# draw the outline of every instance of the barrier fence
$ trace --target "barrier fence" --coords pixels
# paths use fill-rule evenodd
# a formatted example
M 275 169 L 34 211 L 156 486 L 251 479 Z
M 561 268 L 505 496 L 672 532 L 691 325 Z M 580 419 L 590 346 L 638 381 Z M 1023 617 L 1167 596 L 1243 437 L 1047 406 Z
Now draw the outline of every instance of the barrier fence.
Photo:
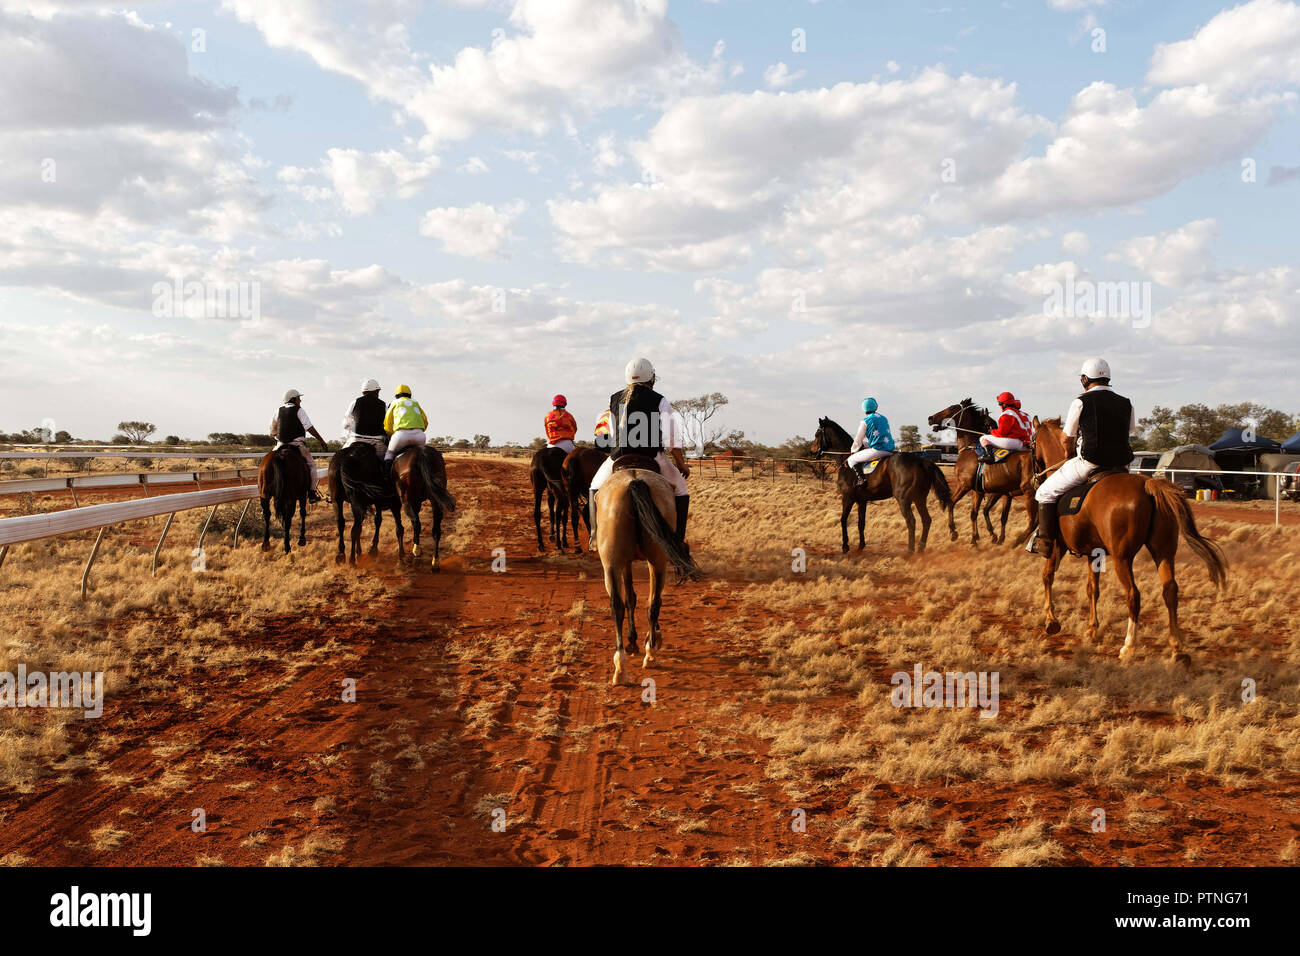
M 210 509 L 199 535 L 196 547 L 201 549 L 216 509 L 221 505 L 241 501 L 246 502 L 232 534 L 232 546 L 237 546 L 240 529 L 252 500 L 258 497 L 257 485 L 242 485 L 234 487 L 164 495 L 130 501 L 80 507 L 48 513 L 0 519 L 0 568 L 12 545 L 84 531 L 98 529 L 97 537 L 84 569 L 81 581 L 81 595 L 84 600 L 90 572 L 108 528 L 130 520 L 169 515 L 153 555 L 151 574 L 156 575 L 158 557 L 177 513 L 206 507 Z M 316 468 L 317 481 L 326 475 L 326 469 Z
M 203 480 L 211 482 L 256 480 L 258 471 L 255 467 L 240 469 L 182 472 L 161 472 L 107 473 L 12 480 L 0 482 L 0 496 L 14 494 L 70 490 L 72 495 L 74 507 L 79 506 L 78 490 L 119 488 L 140 486 L 146 498 L 149 494 L 149 486 L 194 483 L 202 487 Z

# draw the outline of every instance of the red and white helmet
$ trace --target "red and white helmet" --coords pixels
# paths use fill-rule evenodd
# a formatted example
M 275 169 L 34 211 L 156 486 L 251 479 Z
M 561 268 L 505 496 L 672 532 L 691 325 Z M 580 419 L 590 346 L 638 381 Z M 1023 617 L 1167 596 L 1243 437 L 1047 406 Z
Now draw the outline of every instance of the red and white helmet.
M 1020 408 L 1020 403 L 1013 394 L 1008 391 L 998 395 L 996 400 L 999 405 L 1010 405 L 1017 408 Z
M 552 400 L 552 405 L 562 407 L 567 405 L 567 398 L 562 394 L 556 394 Z

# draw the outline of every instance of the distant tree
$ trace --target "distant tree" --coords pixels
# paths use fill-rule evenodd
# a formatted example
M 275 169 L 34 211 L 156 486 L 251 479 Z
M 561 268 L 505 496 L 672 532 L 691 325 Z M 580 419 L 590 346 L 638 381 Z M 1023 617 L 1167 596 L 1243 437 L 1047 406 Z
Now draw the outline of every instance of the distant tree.
M 458 449 L 467 449 L 471 447 L 471 442 L 467 439 L 462 438 L 456 440 L 451 447 Z
M 212 444 L 221 445 L 235 445 L 240 444 L 241 439 L 238 434 L 226 432 L 215 432 L 208 435 L 208 439 Z
M 126 438 L 129 444 L 144 444 L 157 429 L 154 424 L 141 421 L 125 421 L 118 424 L 117 428 Z
M 58 430 L 54 437 L 54 443 L 64 444 L 72 442 L 74 440 L 72 435 L 65 430 Z
M 724 428 L 709 423 L 721 408 L 730 402 L 720 391 L 673 402 L 673 408 L 682 419 L 687 437 L 697 449 L 703 453 L 708 445 L 717 441 L 724 433 Z
M 1139 419 L 1138 424 L 1146 447 L 1155 450 L 1162 450 L 1174 447 L 1178 443 L 1175 437 L 1177 426 L 1177 417 L 1171 408 L 1156 405 L 1148 416 Z
M 238 436 L 236 443 L 251 447 L 274 447 L 276 440 L 268 434 L 249 433 Z
M 164 438 L 164 443 L 170 446 L 176 446 L 181 444 L 181 437 L 174 435 L 169 435 Z
M 125 445 L 132 444 L 131 440 L 126 435 L 120 434 L 115 434 L 111 440 L 111 444 L 120 445 Z
M 476 434 L 473 439 L 473 444 L 476 449 L 483 450 L 488 448 L 491 444 L 490 437 L 484 434 Z
M 725 450 L 745 454 L 752 454 L 756 449 L 755 443 L 746 439 L 743 430 L 734 429 L 717 439 L 717 445 Z
M 450 447 L 455 439 L 451 436 L 436 436 L 427 439 L 427 444 L 434 447 Z
M 920 448 L 921 443 L 919 426 L 913 425 L 905 425 L 900 427 L 900 433 L 899 446 L 901 451 L 914 451 Z
M 542 437 L 537 437 L 532 440 L 527 448 L 532 451 L 536 451 L 546 447 L 547 443 L 546 439 Z

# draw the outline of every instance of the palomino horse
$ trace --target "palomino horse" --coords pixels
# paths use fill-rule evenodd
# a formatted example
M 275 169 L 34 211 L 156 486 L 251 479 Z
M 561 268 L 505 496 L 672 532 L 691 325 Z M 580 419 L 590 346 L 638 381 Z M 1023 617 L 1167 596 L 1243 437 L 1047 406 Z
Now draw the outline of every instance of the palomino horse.
M 588 508 L 591 482 L 608 456 L 606 452 L 597 448 L 578 447 L 564 459 L 563 468 L 564 479 L 569 493 L 569 506 L 573 529 L 573 541 L 576 554 L 582 552 L 579 537 L 579 521 L 586 526 L 590 540 L 590 523 Z M 594 551 L 594 542 L 589 541 L 589 547 Z
M 928 493 L 933 490 L 941 506 L 949 511 L 949 522 L 951 527 L 952 500 L 946 478 L 935 463 L 915 453 L 896 452 L 875 469 L 864 484 L 859 485 L 855 473 L 842 462 L 835 477 L 842 501 L 841 524 L 843 553 L 849 550 L 847 520 L 854 503 L 858 508 L 857 519 L 860 551 L 865 548 L 865 503 L 894 497 L 908 527 L 908 552 L 925 551 L 931 520 L 926 502 Z M 821 418 L 810 452 L 818 460 L 825 455 L 847 455 L 854 440 L 843 428 L 829 418 Z M 916 523 L 913 507 L 921 514 L 922 528 L 919 550 L 916 545 Z
M 530 476 L 534 497 L 534 520 L 539 551 L 545 551 L 541 521 L 541 501 L 544 493 L 546 497 L 550 527 L 549 539 L 562 550 L 567 549 L 567 527 L 569 496 L 565 486 L 562 468 L 567 454 L 564 449 L 549 446 L 536 450 L 530 464 Z
M 290 553 L 291 528 L 295 503 L 299 506 L 300 516 L 299 548 L 306 545 L 305 527 L 306 521 L 307 499 L 310 487 L 307 469 L 301 453 L 296 446 L 286 445 L 263 456 L 259 466 L 258 485 L 264 523 L 263 551 L 270 550 L 271 504 L 274 500 L 276 516 L 282 521 L 284 552 Z M 315 482 L 315 475 L 311 476 L 311 483 Z
M 419 557 L 421 528 L 419 514 L 424 501 L 429 500 L 433 514 L 433 536 L 435 552 L 431 569 L 436 572 L 440 570 L 439 547 L 443 514 L 454 511 L 456 506 L 446 487 L 447 481 L 445 465 L 442 454 L 436 449 L 428 446 L 417 446 L 403 450 L 393 461 L 392 474 L 399 495 L 413 530 L 413 546 L 412 557 Z
M 954 470 L 953 506 L 968 492 L 972 494 L 971 521 L 971 544 L 979 545 L 978 516 L 984 497 L 988 495 L 988 503 L 982 510 L 993 544 L 1003 544 L 1013 495 L 1021 495 L 1029 521 L 1026 529 L 1016 540 L 1013 546 L 1021 546 L 1032 532 L 1037 520 L 1037 507 L 1033 495 L 1034 490 L 1032 457 L 1028 450 L 1013 453 L 999 463 L 985 463 L 978 488 L 976 482 L 980 463 L 976 457 L 977 436 L 988 433 L 997 425 L 985 408 L 975 406 L 971 398 L 967 398 L 930 416 L 927 423 L 934 428 L 955 428 L 958 455 Z M 1003 502 L 1000 533 L 996 532 L 989 513 L 1000 498 Z M 957 537 L 955 524 L 949 527 L 954 541 Z
M 1116 577 L 1126 594 L 1128 614 L 1127 634 L 1119 656 L 1122 661 L 1133 658 L 1140 611 L 1140 595 L 1133 576 L 1133 560 L 1144 545 L 1157 565 L 1169 621 L 1171 655 L 1177 663 L 1191 662 L 1181 650 L 1182 635 L 1178 622 L 1178 587 L 1175 576 L 1175 559 L 1180 533 L 1206 565 L 1216 588 L 1226 583 L 1227 562 L 1217 545 L 1200 534 L 1181 489 L 1166 480 L 1124 472 L 1102 476 L 1088 493 L 1078 514 L 1059 517 L 1059 536 L 1051 556 L 1046 558 L 1043 573 L 1045 622 L 1048 635 L 1060 631 L 1052 600 L 1052 582 L 1066 548 L 1092 562 L 1088 588 L 1090 603 L 1089 640 L 1096 642 L 1098 625 L 1097 606 L 1101 573 L 1107 560 L 1114 565 Z M 1074 455 L 1074 440 L 1065 438 L 1059 418 L 1041 422 L 1035 417 L 1032 456 L 1044 475 Z
M 676 510 L 672 486 L 657 472 L 653 460 L 635 455 L 625 455 L 620 461 L 625 462 L 601 487 L 597 501 L 597 541 L 616 631 L 613 684 L 634 682 L 626 674 L 628 652 L 638 653 L 635 613 L 637 599 L 633 582 L 632 566 L 635 560 L 644 559 L 648 565 L 651 596 L 649 610 L 650 631 L 642 666 L 649 667 L 662 643 L 659 619 L 667 563 L 671 562 L 682 575 L 698 575 L 697 567 L 675 534 Z M 624 616 L 628 622 L 628 639 L 624 639 Z
M 335 562 L 341 564 L 345 559 L 344 532 L 345 528 L 344 501 L 350 503 L 352 511 L 351 548 L 347 560 L 355 566 L 360 546 L 363 520 L 368 510 L 374 508 L 374 535 L 369 552 L 372 556 L 377 554 L 383 510 L 391 510 L 396 529 L 399 565 L 404 562 L 403 526 L 401 519 L 401 501 L 391 483 L 385 482 L 379 455 L 369 443 L 358 442 L 344 448 L 332 457 L 327 474 L 327 486 L 334 508 L 338 532 L 338 549 Z

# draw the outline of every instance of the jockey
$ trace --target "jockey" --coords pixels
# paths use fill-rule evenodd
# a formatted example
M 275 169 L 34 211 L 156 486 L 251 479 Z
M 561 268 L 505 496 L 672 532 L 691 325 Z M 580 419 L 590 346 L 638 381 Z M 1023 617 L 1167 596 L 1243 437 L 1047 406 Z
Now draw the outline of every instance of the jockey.
M 368 443 L 375 451 L 377 456 L 382 455 L 388 442 L 384 427 L 387 406 L 379 396 L 380 387 L 378 382 L 372 378 L 363 383 L 361 396 L 354 400 L 343 422 L 343 428 L 348 437 L 344 444 L 345 448 L 357 443 Z
M 611 448 L 610 409 L 606 408 L 602 413 L 598 420 L 594 430 L 594 444 L 599 449 L 607 450 Z
M 549 448 L 559 448 L 570 454 L 575 448 L 573 440 L 576 435 L 577 428 L 576 419 L 566 410 L 567 400 L 563 394 L 556 394 L 552 401 L 553 409 L 544 417 L 544 426 Z
M 996 428 L 989 434 L 981 436 L 976 451 L 976 458 L 987 461 L 992 460 L 992 455 L 986 449 L 993 447 L 1017 451 L 1025 449 L 1031 440 L 1030 428 L 1031 424 L 1029 419 L 1021 410 L 1021 403 L 1009 392 L 1003 392 L 996 398 L 1001 410 Z
M 391 467 L 391 463 L 398 454 L 407 447 L 427 445 L 426 430 L 429 420 L 422 408 L 411 396 L 411 389 L 405 385 L 399 385 L 395 391 L 395 401 L 389 405 L 383 423 L 384 431 L 390 436 L 387 450 L 384 457 L 385 470 Z
M 1067 439 L 1077 438 L 1076 455 L 1063 463 L 1040 485 L 1035 495 L 1038 505 L 1039 527 L 1026 546 L 1027 551 L 1050 557 L 1054 549 L 1058 526 L 1057 501 L 1064 493 L 1083 482 L 1097 469 L 1127 467 L 1134 457 L 1128 438 L 1137 431 L 1135 416 L 1131 402 L 1113 391 L 1110 385 L 1111 370 L 1104 359 L 1090 359 L 1083 363 L 1080 376 L 1085 391 L 1072 402 L 1064 422 L 1063 430 Z
M 656 371 L 648 359 L 641 358 L 630 361 L 625 368 L 626 387 L 611 396 L 609 410 L 612 427 L 610 438 L 611 454 L 596 473 L 590 485 L 589 509 L 591 550 L 596 550 L 596 492 L 612 473 L 615 460 L 632 452 L 654 458 L 662 475 L 674 489 L 676 508 L 676 537 L 685 546 L 685 531 L 689 510 L 689 491 L 684 478 L 689 475 L 682 448 L 681 430 L 676 413 L 667 398 L 655 391 Z
M 283 403 L 270 423 L 269 433 L 276 441 L 273 451 L 288 445 L 295 445 L 301 454 L 308 469 L 309 487 L 308 499 L 313 503 L 321 500 L 316 490 L 317 482 L 314 460 L 306 445 L 306 435 L 311 434 L 328 451 L 327 443 L 315 428 L 301 404 L 302 394 L 294 389 L 285 392 Z
M 857 431 L 846 465 L 857 472 L 859 482 L 865 481 L 865 477 L 856 466 L 894 454 L 895 446 L 887 419 L 877 412 L 878 406 L 876 399 L 869 397 L 862 402 L 862 409 L 865 416 Z

